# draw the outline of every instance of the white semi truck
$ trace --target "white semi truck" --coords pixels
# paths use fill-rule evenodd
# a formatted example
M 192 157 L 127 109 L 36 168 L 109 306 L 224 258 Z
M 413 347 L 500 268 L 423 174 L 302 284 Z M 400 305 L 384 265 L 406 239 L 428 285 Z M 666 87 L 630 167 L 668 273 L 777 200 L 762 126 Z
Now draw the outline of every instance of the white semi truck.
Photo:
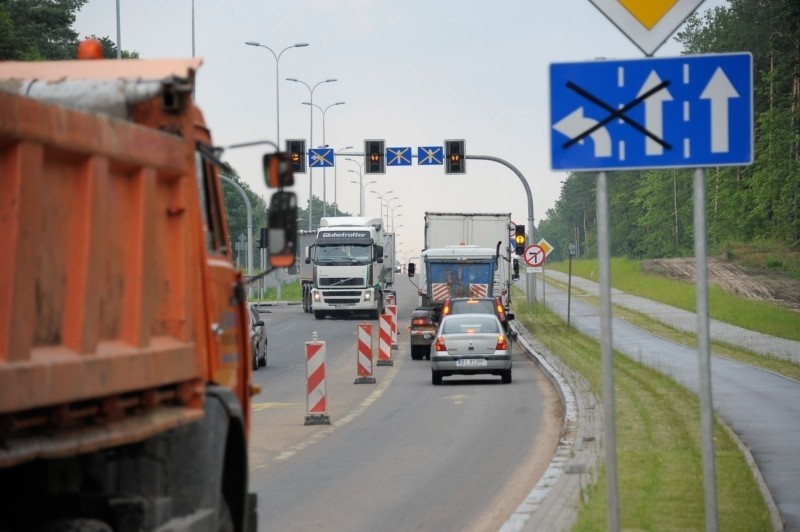
M 499 297 L 505 308 L 509 311 L 510 301 L 511 255 L 510 237 L 513 231 L 510 213 L 425 213 L 425 246 L 420 257 L 419 270 L 413 262 L 408 265 L 409 277 L 419 275 L 419 306 L 413 313 L 410 335 L 412 358 L 417 359 L 427 355 L 433 338 L 433 332 L 440 317 L 442 305 L 448 297 Z
M 311 292 L 313 285 L 313 264 L 310 259 L 310 254 L 316 239 L 317 232 L 312 230 L 298 230 L 298 237 L 297 248 L 298 256 L 296 261 L 297 267 L 297 273 L 300 279 L 302 294 L 302 304 L 304 312 L 308 313 L 312 313 L 312 299 Z
M 422 275 L 426 264 L 425 258 L 440 253 L 435 250 L 453 246 L 474 246 L 491 250 L 493 257 L 497 252 L 499 243 L 499 260 L 493 276 L 492 286 L 489 295 L 501 297 L 505 307 L 510 304 L 511 250 L 510 242 L 514 229 L 510 213 L 447 213 L 425 212 L 424 250 L 420 266 Z
M 392 250 L 390 257 L 385 256 L 387 235 L 383 232 L 382 218 L 354 217 L 322 217 L 314 244 L 310 248 L 310 256 L 305 259 L 305 264 L 313 264 L 313 278 L 310 289 L 311 309 L 317 319 L 322 319 L 327 316 L 366 313 L 375 320 L 383 311 L 384 297 L 391 291 L 394 264 L 393 235 L 389 237 Z

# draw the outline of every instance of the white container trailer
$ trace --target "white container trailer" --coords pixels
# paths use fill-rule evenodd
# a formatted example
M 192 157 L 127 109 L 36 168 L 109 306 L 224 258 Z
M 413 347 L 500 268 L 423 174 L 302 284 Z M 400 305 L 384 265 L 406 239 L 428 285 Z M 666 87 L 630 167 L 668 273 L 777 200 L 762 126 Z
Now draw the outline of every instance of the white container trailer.
M 494 296 L 500 296 L 505 306 L 509 305 L 511 270 L 511 255 L 512 249 L 510 240 L 513 236 L 514 226 L 512 222 L 510 213 L 448 213 L 426 212 L 424 241 L 425 249 L 444 248 L 448 246 L 459 245 L 475 246 L 496 250 L 499 243 L 500 260 L 497 266 L 494 285 L 492 292 Z

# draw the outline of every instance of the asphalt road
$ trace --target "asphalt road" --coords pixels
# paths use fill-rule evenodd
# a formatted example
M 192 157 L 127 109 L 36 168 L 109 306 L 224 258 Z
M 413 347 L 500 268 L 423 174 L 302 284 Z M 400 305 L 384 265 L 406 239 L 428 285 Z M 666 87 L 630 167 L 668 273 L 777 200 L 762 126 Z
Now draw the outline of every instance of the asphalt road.
M 250 448 L 251 471 L 250 486 L 259 496 L 259 530 L 480 530 L 499 529 L 528 495 L 547 468 L 558 444 L 562 421 L 561 406 L 551 384 L 538 367 L 515 346 L 513 384 L 501 385 L 499 377 L 487 376 L 445 378 L 443 386 L 432 386 L 429 361 L 411 361 L 406 330 L 417 292 L 405 276 L 397 276 L 400 335 L 392 366 L 373 366 L 376 384 L 356 384 L 356 325 L 365 319 L 315 319 L 298 305 L 266 308 L 262 314 L 269 332 L 268 366 L 255 372 L 254 379 L 264 390 L 254 400 Z M 314 331 L 326 344 L 327 399 L 331 425 L 305 426 L 305 345 Z
M 748 449 L 773 499 L 786 530 L 800 530 L 800 417 L 800 382 L 769 372 L 711 354 L 713 408 Z M 653 335 L 618 318 L 613 318 L 612 333 L 614 349 L 673 378 L 694 392 L 698 392 L 699 361 L 697 351 Z M 731 328 L 717 322 L 711 322 L 711 336 L 736 343 L 751 339 L 755 349 L 775 350 L 774 356 L 799 360 L 800 344 Z M 679 328 L 687 326 L 687 313 L 657 303 L 614 291 L 611 302 L 615 304 L 621 301 L 666 323 L 673 323 Z M 572 297 L 570 317 L 571 324 L 586 335 L 600 339 L 599 309 Z M 548 284 L 543 295 L 541 277 L 537 283 L 538 299 L 567 320 L 567 292 Z M 581 290 L 598 295 L 598 284 L 573 277 L 573 286 L 578 285 Z M 548 271 L 548 275 L 566 281 L 566 275 Z M 696 317 L 690 313 L 688 320 L 696 322 Z

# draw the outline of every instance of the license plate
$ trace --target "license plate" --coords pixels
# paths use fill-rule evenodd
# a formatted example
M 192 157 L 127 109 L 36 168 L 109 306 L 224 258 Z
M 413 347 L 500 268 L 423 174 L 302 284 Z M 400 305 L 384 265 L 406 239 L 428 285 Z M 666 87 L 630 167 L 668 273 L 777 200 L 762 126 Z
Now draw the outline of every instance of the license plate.
M 457 367 L 479 367 L 488 365 L 486 359 L 460 359 L 456 361 Z

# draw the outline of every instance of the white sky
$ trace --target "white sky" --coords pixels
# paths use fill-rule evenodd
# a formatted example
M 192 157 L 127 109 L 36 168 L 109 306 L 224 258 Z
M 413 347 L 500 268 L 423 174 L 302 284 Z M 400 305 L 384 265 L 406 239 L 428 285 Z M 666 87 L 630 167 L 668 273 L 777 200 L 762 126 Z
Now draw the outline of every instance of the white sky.
M 339 81 L 317 85 L 312 102 L 323 109 L 340 100 L 347 103 L 329 108 L 325 115 L 325 143 L 336 150 L 354 145 L 352 152 L 363 152 L 363 139 L 385 139 L 388 147 L 410 147 L 443 145 L 444 139 L 466 139 L 466 154 L 494 156 L 508 161 L 523 173 L 532 191 L 537 224 L 558 199 L 565 173 L 550 170 L 548 65 L 555 62 L 643 58 L 643 53 L 587 0 L 409 0 L 401 2 L 368 0 L 120 0 L 121 49 L 137 51 L 143 59 L 192 56 L 192 6 L 194 2 L 195 55 L 205 60 L 198 75 L 196 97 L 218 146 L 258 140 L 276 140 L 276 60 L 268 50 L 243 44 L 255 40 L 279 54 L 285 47 L 306 41 L 310 46 L 285 50 L 279 63 L 280 139 L 310 137 L 309 88 L 284 79 L 294 77 L 313 87 L 320 81 L 334 77 Z M 424 212 L 510 212 L 515 223 L 527 224 L 528 202 L 521 182 L 510 170 L 495 162 L 467 160 L 467 175 L 445 175 L 442 166 L 389 167 L 385 175 L 364 175 L 366 194 L 366 215 L 378 217 L 381 201 L 371 190 L 391 199 L 401 260 L 419 255 L 422 245 Z M 324 186 L 322 169 L 313 170 L 313 194 L 332 202 L 337 199 L 341 209 L 358 215 L 359 193 L 357 165 L 337 156 L 337 170 L 328 169 Z M 116 40 L 116 0 L 90 0 L 78 15 L 75 27 L 81 37 L 96 34 Z M 261 154 L 272 149 L 265 146 L 228 151 L 225 156 L 254 191 L 267 199 L 271 193 L 263 184 L 260 166 Z M 300 206 L 306 208 L 309 195 L 309 174 L 300 174 L 294 187 Z M 323 145 L 322 113 L 314 107 L 314 146 Z M 679 55 L 680 46 L 671 39 L 654 55 L 658 58 Z M 700 10 L 727 3 L 723 0 L 706 0 Z

